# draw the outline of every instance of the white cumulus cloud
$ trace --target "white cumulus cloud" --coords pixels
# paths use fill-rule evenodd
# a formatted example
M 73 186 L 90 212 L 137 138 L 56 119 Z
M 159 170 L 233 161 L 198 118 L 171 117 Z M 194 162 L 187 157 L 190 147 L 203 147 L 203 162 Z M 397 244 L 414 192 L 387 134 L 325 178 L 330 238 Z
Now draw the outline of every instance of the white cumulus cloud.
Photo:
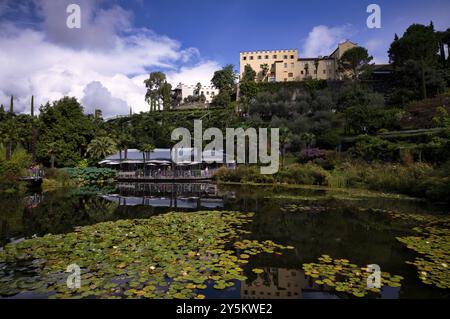
M 220 65 L 216 62 L 202 58 L 197 48 L 183 47 L 179 41 L 156 33 L 146 28 L 133 28 L 132 14 L 118 6 L 106 8 L 100 6 L 105 0 L 78 0 L 83 14 L 82 26 L 80 30 L 67 28 L 65 7 L 72 1 L 35 0 L 33 4 L 42 20 L 36 25 L 20 25 L 5 19 L 0 23 L 0 103 L 9 105 L 9 96 L 15 95 L 15 111 L 20 112 L 29 112 L 31 95 L 35 95 L 35 103 L 39 105 L 56 100 L 64 96 L 75 96 L 83 103 L 87 112 L 92 112 L 96 108 L 100 108 L 105 116 L 128 114 L 130 106 L 136 112 L 147 111 L 149 107 L 145 101 L 145 89 L 143 81 L 151 71 L 162 70 L 167 74 L 170 82 L 175 86 L 179 81 L 190 83 L 204 82 L 208 83 Z
M 304 43 L 303 50 L 304 51 L 299 54 L 303 57 L 310 58 L 321 56 L 326 56 L 331 54 L 336 48 L 338 44 L 350 38 L 353 34 L 350 25 L 346 25 L 333 27 L 329 27 L 324 25 L 320 25 L 314 27 L 310 32 Z

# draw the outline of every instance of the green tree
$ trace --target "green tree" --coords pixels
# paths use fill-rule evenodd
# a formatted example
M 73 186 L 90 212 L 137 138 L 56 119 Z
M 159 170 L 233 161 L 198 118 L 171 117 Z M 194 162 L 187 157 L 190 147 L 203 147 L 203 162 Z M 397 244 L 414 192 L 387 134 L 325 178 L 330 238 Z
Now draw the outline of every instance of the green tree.
M 124 131 L 119 134 L 118 143 L 117 145 L 119 149 L 119 152 L 120 160 L 122 160 L 122 151 L 124 151 L 124 156 L 126 160 L 128 154 L 128 150 L 130 146 L 133 142 L 133 137 L 129 131 Z
M 140 146 L 140 148 L 139 148 L 143 155 L 144 173 L 145 176 L 146 168 L 146 164 L 145 166 L 146 158 L 150 159 L 150 153 L 154 151 L 155 147 L 153 144 L 149 143 L 145 143 Z
M 281 165 L 283 168 L 285 165 L 285 160 L 287 147 L 289 146 L 292 141 L 293 135 L 291 131 L 287 128 L 286 127 L 282 127 L 281 129 L 280 127 L 280 135 L 281 155 L 282 158 Z
M 243 74 L 241 79 L 241 83 L 244 82 L 254 82 L 256 78 L 256 71 L 248 64 L 246 65 L 245 65 Z
M 115 141 L 111 138 L 106 136 L 102 137 L 99 137 L 92 140 L 89 144 L 87 148 L 87 154 L 89 154 L 90 158 L 95 161 L 103 159 L 110 155 L 114 154 L 117 150 L 117 145 Z
M 236 75 L 234 71 L 234 66 L 230 64 L 226 66 L 222 69 L 215 72 L 213 77 L 211 81 L 214 86 L 221 91 L 225 91 L 230 93 L 233 92 L 233 91 L 235 87 Z
M 166 81 L 161 85 L 160 89 L 160 93 L 163 103 L 163 110 L 167 111 L 170 110 L 172 99 L 172 86 Z
M 0 122 L 0 140 L 5 146 L 5 160 L 10 161 L 14 146 L 18 144 L 20 140 L 20 137 L 18 133 L 16 122 L 14 114 L 8 113 L 6 119 Z
M 318 70 L 320 62 L 320 60 L 319 59 L 315 59 L 314 62 L 315 69 L 316 81 L 318 78 Z
M 261 80 L 262 82 L 266 82 L 268 81 L 268 77 L 270 68 L 268 64 L 266 63 L 261 66 Z
M 439 127 L 450 127 L 450 116 L 445 107 L 441 106 L 436 109 L 436 115 L 437 116 L 433 117 L 433 122 Z
M 367 49 L 358 46 L 348 50 L 344 53 L 339 61 L 339 70 L 344 73 L 348 72 L 351 73 L 351 77 L 354 79 L 359 79 L 362 73 L 368 70 L 370 63 L 373 59 L 373 57 L 369 55 Z
M 391 45 L 388 53 L 390 60 L 396 68 L 403 68 L 407 62 L 411 60 L 419 63 L 420 67 L 421 89 L 422 98 L 427 98 L 426 75 L 425 75 L 427 66 L 433 66 L 436 62 L 436 53 L 438 52 L 439 48 L 438 40 L 432 23 L 428 26 L 414 24 L 409 27 L 401 38 L 396 37 Z
M 9 111 L 12 115 L 14 112 L 14 98 L 12 95 L 10 98 L 10 109 Z
M 87 146 L 93 137 L 95 132 L 95 120 L 92 116 L 88 116 L 83 113 L 83 108 L 75 98 L 65 97 L 52 103 L 48 103 L 40 108 L 40 117 L 39 115 L 40 127 L 37 145 L 37 157 L 40 162 L 47 163 L 52 159 L 48 151 L 49 145 L 56 145 L 57 153 L 53 154 L 54 165 L 71 167 L 76 165 L 83 157 L 86 152 Z
M 214 98 L 211 104 L 216 107 L 225 107 L 229 106 L 232 100 L 232 96 L 235 96 L 235 87 L 236 75 L 234 71 L 234 66 L 230 64 L 226 66 L 222 69 L 215 72 L 212 80 L 211 81 L 214 86 L 219 89 L 219 93 Z
M 149 74 L 149 78 L 144 81 L 145 86 L 147 90 L 145 98 L 148 103 L 149 103 L 150 107 L 150 111 L 156 111 L 159 106 L 160 101 L 162 98 L 161 94 L 162 92 L 161 88 L 166 81 L 166 75 L 161 72 L 153 72 Z

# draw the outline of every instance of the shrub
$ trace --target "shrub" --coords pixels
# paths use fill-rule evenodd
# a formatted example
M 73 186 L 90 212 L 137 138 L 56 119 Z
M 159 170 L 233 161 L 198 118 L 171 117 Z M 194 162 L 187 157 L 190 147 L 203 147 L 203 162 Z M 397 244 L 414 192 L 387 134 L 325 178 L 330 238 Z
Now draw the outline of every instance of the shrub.
M 397 145 L 388 141 L 378 137 L 366 136 L 360 136 L 357 141 L 353 147 L 349 149 L 349 153 L 353 156 L 357 158 L 361 158 L 370 161 L 378 160 L 389 161 L 395 160 L 398 156 L 398 149 Z
M 17 149 L 12 153 L 11 160 L 7 161 L 3 160 L 5 149 L 0 145 L 0 158 L 3 158 L 0 161 L 0 192 L 13 193 L 21 189 L 20 178 L 25 174 L 25 170 L 31 163 L 31 156 L 21 149 Z
M 448 161 L 435 171 L 433 175 L 428 177 L 423 181 L 423 185 L 425 190 L 426 197 L 430 199 L 435 201 L 446 202 L 450 202 L 450 161 Z
M 115 170 L 107 168 L 102 168 L 89 167 L 85 168 L 64 168 L 60 170 L 65 172 L 73 179 L 77 180 L 81 182 L 102 182 L 111 179 L 115 178 L 116 174 Z
M 70 177 L 69 173 L 61 169 L 51 168 L 45 170 L 45 176 L 48 184 L 50 185 L 49 179 L 55 183 L 60 185 L 61 186 L 65 186 L 70 184 L 71 177 Z
M 250 182 L 255 183 L 273 183 L 274 179 L 272 175 L 264 175 L 260 173 L 260 168 L 256 166 L 239 166 L 237 169 L 233 170 L 228 169 L 224 167 L 220 168 L 215 174 L 215 179 L 219 181 L 226 182 L 235 182 L 248 183 Z
M 304 165 L 298 164 L 294 164 L 286 167 L 279 172 L 276 176 L 277 181 L 285 183 L 299 184 L 312 185 L 327 185 L 330 177 L 330 173 L 318 165 L 309 163 Z
M 318 148 L 304 148 L 300 153 L 300 161 L 303 162 L 307 162 L 312 161 L 318 159 L 324 159 L 326 156 L 326 151 Z
M 338 187 L 346 187 L 363 188 L 386 192 L 394 192 L 401 193 L 413 196 L 423 196 L 425 192 L 425 188 L 423 182 L 427 177 L 433 174 L 433 167 L 427 164 L 421 163 L 412 164 L 408 166 L 388 164 L 371 164 L 373 165 L 363 164 L 347 163 L 340 166 L 333 171 L 329 186 Z

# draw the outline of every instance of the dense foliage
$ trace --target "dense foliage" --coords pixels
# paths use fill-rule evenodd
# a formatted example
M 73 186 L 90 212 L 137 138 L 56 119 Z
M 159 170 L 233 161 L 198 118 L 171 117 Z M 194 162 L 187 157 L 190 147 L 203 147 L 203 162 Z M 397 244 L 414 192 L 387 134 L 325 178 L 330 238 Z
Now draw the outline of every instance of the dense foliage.
M 85 182 L 96 182 L 107 181 L 111 179 L 114 179 L 116 175 L 116 171 L 112 169 L 106 168 L 97 168 L 90 167 L 86 168 L 65 168 L 61 170 L 67 173 L 72 179 Z
M 104 121 L 100 114 L 86 115 L 82 106 L 75 98 L 67 97 L 40 107 L 38 117 L 34 113 L 34 98 L 31 99 L 31 115 L 14 113 L 14 97 L 10 99 L 8 109 L 0 107 L 0 141 L 5 147 L 0 161 L 10 162 L 13 153 L 22 148 L 31 156 L 31 162 L 54 168 L 96 166 L 101 159 L 116 152 L 134 148 L 145 150 L 171 147 L 175 142 L 170 140 L 174 128 L 184 127 L 193 132 L 194 119 L 203 119 L 203 129 L 216 127 L 222 130 L 233 127 L 280 128 L 282 165 L 288 157 L 291 163 L 317 163 L 327 170 L 334 168 L 324 159 L 328 153 L 335 152 L 340 157 L 353 161 L 378 162 L 411 165 L 417 162 L 436 167 L 450 160 L 450 96 L 448 92 L 450 63 L 445 51 L 450 31 L 436 32 L 432 25 L 411 25 L 401 37 L 396 36 L 389 51 L 393 72 L 380 78 L 372 72 L 371 58 L 365 48 L 358 47 L 346 52 L 340 62 L 340 69 L 352 76 L 344 81 L 308 80 L 301 82 L 272 83 L 268 82 L 266 65 L 259 74 L 247 66 L 238 87 L 236 83 L 236 74 L 231 64 L 215 72 L 212 82 L 220 91 L 209 109 L 175 111 L 172 106 L 180 101 L 172 95 L 165 74 L 153 71 L 145 82 L 147 92 L 145 97 L 150 105 L 150 112 L 120 117 Z M 311 166 L 286 168 L 276 177 L 253 176 L 250 180 L 280 179 L 288 182 L 324 184 L 323 179 L 309 173 Z M 23 161 L 17 168 L 13 162 L 1 164 L 2 175 L 20 176 L 19 170 L 29 165 L 30 161 Z M 254 174 L 253 168 L 242 168 L 245 176 Z

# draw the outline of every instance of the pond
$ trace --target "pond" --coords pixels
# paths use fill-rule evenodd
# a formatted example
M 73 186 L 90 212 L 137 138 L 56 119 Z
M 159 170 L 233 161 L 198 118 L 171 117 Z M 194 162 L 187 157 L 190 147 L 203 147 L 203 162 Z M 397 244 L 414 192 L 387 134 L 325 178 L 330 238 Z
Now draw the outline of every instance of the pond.
M 21 198 L 0 198 L 0 269 L 0 297 L 5 298 L 241 298 L 306 298 L 450 298 L 450 276 L 447 266 L 450 262 L 449 239 L 450 220 L 447 207 L 400 196 L 353 190 L 335 190 L 307 187 L 269 187 L 199 184 L 116 184 L 104 188 L 88 187 L 44 193 L 31 191 Z M 381 270 L 381 287 L 367 287 L 367 265 L 378 265 Z M 67 267 L 71 264 L 79 265 L 81 273 L 80 287 L 67 287 Z

